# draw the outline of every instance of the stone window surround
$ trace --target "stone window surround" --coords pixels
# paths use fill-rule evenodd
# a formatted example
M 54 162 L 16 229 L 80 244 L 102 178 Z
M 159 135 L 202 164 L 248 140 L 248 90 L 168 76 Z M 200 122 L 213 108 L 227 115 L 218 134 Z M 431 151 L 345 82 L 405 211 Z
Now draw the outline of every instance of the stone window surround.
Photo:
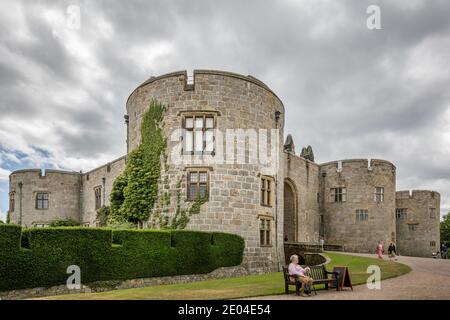
M 94 193 L 94 204 L 95 210 L 97 210 L 101 208 L 102 204 L 102 186 L 100 185 L 93 187 Z
M 407 219 L 407 208 L 396 208 L 396 219 L 400 219 L 403 220 Z
M 430 219 L 436 219 L 436 208 L 432 207 L 430 207 L 429 210 L 429 215 Z
M 436 246 L 436 242 L 434 241 L 430 241 L 430 247 L 435 247 Z
M 272 225 L 273 217 L 268 215 L 258 215 L 259 240 L 260 246 L 261 247 L 272 247 Z M 263 228 L 262 226 L 263 223 Z
M 45 228 L 51 226 L 47 223 L 43 222 L 34 222 L 32 223 L 33 227 L 38 228 Z
M 374 202 L 379 203 L 385 202 L 384 201 L 384 187 L 375 187 L 374 190 Z
M 369 220 L 369 216 L 368 211 L 367 209 L 356 209 L 356 221 L 359 222 L 364 222 Z
M 33 192 L 33 196 L 35 200 L 35 210 L 48 210 L 49 208 L 50 200 L 50 196 L 51 192 L 43 190 L 41 191 L 35 191 Z M 47 194 L 47 199 L 40 199 L 41 201 L 46 200 L 47 206 L 42 208 L 39 208 L 38 205 L 38 195 L 41 194 Z M 42 202 L 42 206 L 44 205 Z
M 193 166 L 191 167 L 186 167 L 185 166 L 184 171 L 186 171 L 186 197 L 185 201 L 187 202 L 191 202 L 197 200 L 195 199 L 191 199 L 190 196 L 190 184 L 189 177 L 191 173 L 195 173 L 206 172 L 206 199 L 209 199 L 210 185 L 210 172 L 213 171 L 212 167 L 206 166 Z
M 185 131 L 180 137 L 183 144 L 182 147 L 182 151 L 181 151 L 183 155 L 210 155 L 214 156 L 216 147 L 215 144 L 215 131 L 217 128 L 217 120 L 219 115 L 220 117 L 220 112 L 213 110 L 193 110 L 189 111 L 180 111 L 177 115 L 181 117 L 181 128 L 186 131 L 186 123 L 185 119 L 192 117 L 193 121 L 192 147 L 193 150 L 189 152 L 185 152 Z M 195 151 L 195 130 L 196 132 L 195 123 L 195 118 L 203 117 L 202 132 L 203 132 L 202 139 L 203 143 L 201 152 Z M 206 118 L 213 118 L 213 127 L 209 129 L 213 132 L 212 140 L 213 144 L 212 151 L 205 151 L 206 146 L 205 133 L 208 129 L 206 127 Z
M 272 195 L 273 189 L 272 184 L 273 186 L 274 178 L 271 176 L 265 175 L 261 175 L 261 188 L 260 201 L 260 205 L 264 207 L 272 207 L 272 202 L 273 198 Z
M 339 203 L 346 202 L 347 198 L 347 190 L 346 186 L 338 186 L 330 188 L 330 202 L 333 203 Z
M 418 223 L 408 223 L 408 228 L 409 232 L 413 232 L 417 231 L 417 229 Z

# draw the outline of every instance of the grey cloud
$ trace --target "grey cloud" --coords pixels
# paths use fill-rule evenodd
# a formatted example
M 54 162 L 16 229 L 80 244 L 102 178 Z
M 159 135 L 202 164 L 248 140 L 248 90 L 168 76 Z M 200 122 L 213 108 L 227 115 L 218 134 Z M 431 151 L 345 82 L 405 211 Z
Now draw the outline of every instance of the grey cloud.
M 28 70 L 20 70 L 0 63 L 0 109 L 2 116 L 17 120 L 21 114 L 24 120 L 38 117 L 43 109 L 47 121 L 55 121 L 54 133 L 62 143 L 55 147 L 60 153 L 93 160 L 100 154 L 110 154 L 112 158 L 121 155 L 125 148 L 125 129 L 123 122 L 126 99 L 135 87 L 150 76 L 178 70 L 203 68 L 222 69 L 255 76 L 270 86 L 282 99 L 286 108 L 286 133 L 292 133 L 297 147 L 312 144 L 318 162 L 352 157 L 385 158 L 398 165 L 398 185 L 410 187 L 411 181 L 421 181 L 421 187 L 442 185 L 442 178 L 450 185 L 449 154 L 443 147 L 427 142 L 424 136 L 438 137 L 445 128 L 437 127 L 450 107 L 448 88 L 450 84 L 450 7 L 445 0 L 403 2 L 399 1 L 280 1 L 274 2 L 240 1 L 45 1 L 29 10 L 23 1 L 23 6 L 30 29 L 39 42 L 26 45 L 8 36 L 7 29 L 15 27 L 0 23 L 1 46 L 5 46 L 19 56 L 35 63 L 60 84 L 82 91 L 88 99 L 73 105 L 33 105 L 33 98 L 39 93 L 22 91 L 16 84 L 25 82 Z M 38 8 L 54 8 L 64 12 L 68 4 L 79 4 L 82 11 L 80 35 L 90 47 L 99 67 L 107 71 L 107 78 L 91 88 L 78 72 L 80 65 L 65 50 L 61 39 L 53 37 L 51 28 L 40 17 Z M 406 76 L 409 71 L 408 58 L 415 48 L 434 40 L 428 51 L 448 58 L 437 74 L 413 82 Z M 152 51 L 152 44 L 169 43 L 172 50 L 149 65 L 136 64 L 132 49 L 139 48 Z M 371 31 L 366 28 L 366 7 L 371 4 L 380 4 L 383 30 Z M 111 38 L 99 36 L 98 23 L 101 18 L 112 26 L 113 34 Z M 51 107 L 65 120 L 48 119 Z M 106 97 L 108 91 L 113 92 L 114 100 Z M 412 144 L 403 152 L 404 146 L 409 140 Z M 427 161 L 427 155 L 432 155 L 433 162 Z

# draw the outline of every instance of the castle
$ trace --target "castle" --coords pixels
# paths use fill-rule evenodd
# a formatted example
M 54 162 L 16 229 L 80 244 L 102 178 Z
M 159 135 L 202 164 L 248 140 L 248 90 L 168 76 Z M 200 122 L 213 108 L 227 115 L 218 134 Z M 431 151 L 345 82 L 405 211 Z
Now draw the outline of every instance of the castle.
M 168 161 L 161 170 L 159 197 L 151 218 L 139 226 L 158 228 L 161 216 L 170 220 L 179 205 L 188 208 L 199 194 L 208 196 L 208 201 L 201 206 L 200 211 L 189 218 L 186 228 L 209 231 L 222 231 L 241 235 L 246 243 L 244 263 L 249 269 L 276 270 L 283 259 L 285 243 L 318 243 L 323 238 L 324 244 L 355 252 L 375 252 L 378 241 L 382 241 L 385 247 L 394 241 L 400 254 L 429 257 L 440 248 L 439 229 L 440 195 L 434 191 L 396 191 L 396 167 L 390 161 L 359 159 L 335 161 L 322 164 L 315 163 L 312 147 L 307 147 L 298 155 L 291 135 L 284 140 L 285 109 L 282 102 L 270 88 L 256 78 L 222 71 L 195 70 L 193 81 L 189 81 L 185 71 L 150 78 L 132 92 L 126 104 L 127 152 L 136 149 L 141 142 L 140 129 L 141 120 L 153 99 L 167 106 L 163 120 L 159 125 L 167 138 L 167 150 L 179 150 L 167 155 Z M 114 180 L 126 167 L 127 155 L 85 173 L 35 169 L 14 171 L 10 176 L 10 222 L 29 227 L 45 227 L 54 219 L 73 219 L 88 227 L 97 227 L 96 210 L 110 203 L 109 197 Z M 174 161 L 174 157 L 179 154 L 197 158 L 218 158 L 223 148 L 233 155 L 242 152 L 241 161 L 228 161 L 192 162 Z M 267 142 L 267 149 L 272 150 L 269 162 L 255 161 L 255 154 L 245 150 L 261 141 Z M 234 134 L 224 147 L 218 134 L 230 131 Z M 176 201 L 177 195 L 181 197 L 181 204 Z M 166 194 L 169 201 L 160 200 Z M 184 133 L 174 134 L 179 128 Z

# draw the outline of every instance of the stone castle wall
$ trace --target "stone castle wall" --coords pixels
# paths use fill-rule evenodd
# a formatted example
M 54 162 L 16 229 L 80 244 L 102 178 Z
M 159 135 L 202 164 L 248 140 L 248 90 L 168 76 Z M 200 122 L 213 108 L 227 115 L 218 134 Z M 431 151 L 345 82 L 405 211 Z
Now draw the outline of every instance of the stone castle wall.
M 401 255 L 431 257 L 433 253 L 439 251 L 440 239 L 439 227 L 440 219 L 440 195 L 438 192 L 425 190 L 413 190 L 412 192 L 408 191 L 398 191 L 396 194 L 396 205 L 397 209 L 404 209 L 406 216 L 396 218 L 397 242 L 397 249 Z M 416 225 L 413 230 L 409 225 Z M 430 210 L 434 208 L 434 215 Z
M 133 91 L 127 102 L 127 151 L 135 149 L 141 141 L 140 128 L 142 117 L 153 98 L 168 107 L 161 125 L 167 140 L 167 159 L 161 159 L 162 168 L 158 198 L 150 220 L 143 227 L 161 227 L 164 222 L 173 220 L 178 208 L 188 210 L 192 204 L 187 198 L 187 177 L 190 170 L 204 170 L 208 172 L 209 186 L 209 201 L 202 205 L 199 214 L 191 215 L 187 229 L 236 233 L 244 237 L 246 243 L 244 267 L 255 272 L 278 270 L 278 264 L 284 261 L 283 245 L 286 235 L 288 242 L 317 242 L 323 237 L 326 244 L 343 246 L 347 251 L 374 252 L 380 239 L 386 247 L 391 241 L 396 241 L 400 252 L 404 254 L 427 256 L 439 247 L 439 193 L 427 191 L 414 191 L 412 197 L 404 192 L 395 193 L 395 165 L 385 160 L 372 160 L 370 164 L 364 159 L 346 160 L 320 164 L 295 155 L 293 150 L 289 153 L 283 152 L 284 107 L 281 101 L 266 85 L 255 78 L 221 71 L 195 70 L 193 83 L 188 83 L 186 71 L 176 72 L 149 79 Z M 125 168 L 126 160 L 126 156 L 86 173 L 66 172 L 48 169 L 43 177 L 40 170 L 21 170 L 13 172 L 10 177 L 10 191 L 14 194 L 15 208 L 10 212 L 11 222 L 27 226 L 44 225 L 55 219 L 73 219 L 87 226 L 96 226 L 95 188 L 101 187 L 102 205 L 109 205 L 109 197 L 114 180 Z M 180 155 L 181 135 L 182 121 L 183 117 L 202 114 L 215 117 L 216 139 L 228 129 L 255 130 L 256 138 L 248 130 L 246 141 L 239 141 L 233 155 L 257 143 L 260 130 L 279 129 L 279 135 L 270 141 L 268 149 L 272 146 L 277 157 L 272 162 L 274 170 L 255 160 L 252 154 L 246 153 L 244 161 L 216 161 L 223 154 L 210 157 L 211 163 L 182 164 L 175 161 L 175 155 Z M 273 181 L 270 206 L 261 206 L 261 179 L 264 175 Z M 259 227 L 261 219 L 270 219 L 271 241 L 269 247 L 260 243 Z M 330 188 L 346 187 L 347 200 L 342 203 L 330 202 Z M 36 192 L 49 192 L 49 208 L 41 211 L 36 208 Z M 395 220 L 395 207 L 408 209 L 408 221 Z M 384 201 L 378 204 L 374 201 L 374 187 L 384 187 Z M 365 221 L 356 221 L 356 210 L 367 210 L 369 219 Z M 224 143 L 215 142 L 218 153 L 231 143 L 224 137 Z M 436 208 L 436 220 L 429 219 L 429 208 Z M 407 224 L 412 222 L 419 225 L 412 235 Z
M 396 169 L 392 163 L 382 160 L 372 160 L 369 168 L 367 159 L 341 160 L 342 168 L 338 168 L 340 162 L 332 162 L 321 165 L 320 170 L 321 188 L 324 193 L 323 203 L 325 243 L 344 246 L 346 251 L 365 252 L 375 252 L 379 239 L 385 246 L 395 239 L 395 197 Z M 335 203 L 330 200 L 330 188 L 346 187 L 347 198 L 345 202 Z M 374 187 L 384 187 L 384 201 L 380 203 L 374 202 Z M 356 221 L 356 210 L 368 210 L 368 221 Z
M 80 202 L 80 174 L 76 172 L 67 172 L 55 170 L 46 170 L 44 175 L 40 169 L 34 170 L 20 170 L 13 172 L 10 176 L 10 192 L 14 192 L 15 205 L 14 206 L 14 211 L 10 212 L 10 222 L 28 227 L 32 227 L 38 224 L 48 225 L 51 220 L 58 219 L 72 219 L 76 221 L 80 221 L 80 212 L 79 208 Z M 48 193 L 48 209 L 36 209 L 36 194 L 40 192 Z M 19 187 L 21 182 L 22 188 Z
M 121 174 L 125 168 L 126 160 L 126 156 L 123 156 L 107 164 L 83 174 L 81 178 L 82 184 L 82 192 L 81 215 L 81 223 L 86 226 L 96 226 L 95 192 L 94 189 L 100 187 L 102 196 L 101 203 L 104 206 L 109 206 L 110 203 L 109 196 L 111 192 L 113 184 L 117 176 Z
M 286 209 L 294 208 L 295 214 L 291 216 L 290 211 L 285 213 L 285 219 L 290 218 L 291 221 L 285 221 L 285 228 L 294 230 L 286 230 L 288 235 L 293 231 L 296 235 L 296 239 L 287 239 L 288 241 L 307 242 L 318 242 L 320 238 L 319 232 L 320 228 L 319 193 L 319 165 L 304 158 L 288 153 L 284 153 L 285 188 L 290 188 L 295 194 L 293 200 L 285 199 L 285 201 L 294 201 L 293 206 L 289 203 L 285 204 Z M 285 197 L 289 193 L 285 191 Z
M 201 206 L 200 213 L 192 216 L 186 228 L 199 230 L 220 231 L 238 234 L 244 237 L 246 243 L 244 265 L 250 269 L 277 270 L 279 261 L 283 261 L 283 221 L 282 210 L 283 188 L 283 172 L 281 164 L 276 172 L 265 171 L 264 166 L 252 160 L 251 156 L 243 163 L 214 163 L 206 165 L 190 165 L 176 164 L 170 153 L 167 162 L 168 168 L 162 172 L 161 181 L 168 181 L 167 189 L 162 182 L 160 192 L 168 192 L 170 196 L 170 203 L 158 203 L 154 212 L 165 217 L 173 218 L 177 205 L 177 193 L 181 197 L 181 207 L 189 207 L 190 203 L 186 201 L 187 170 L 198 167 L 208 170 L 209 176 L 209 201 Z M 280 129 L 280 135 L 272 144 L 278 143 L 276 154 L 280 155 L 282 151 L 282 141 L 284 121 L 284 108 L 282 103 L 270 89 L 256 79 L 225 72 L 196 70 L 194 74 L 194 84 L 187 84 L 185 72 L 174 73 L 151 79 L 136 89 L 129 98 L 127 105 L 129 120 L 129 150 L 136 148 L 140 141 L 140 125 L 143 114 L 147 110 L 152 98 L 168 106 L 163 122 L 163 129 L 168 141 L 167 149 L 169 153 L 180 143 L 179 135 L 172 139 L 173 129 L 182 129 L 182 117 L 187 114 L 203 112 L 215 116 L 216 128 L 225 135 L 227 129 Z M 261 182 L 261 175 L 270 175 L 274 181 L 271 207 L 265 207 L 260 204 Z M 261 246 L 259 242 L 259 225 L 261 216 L 270 218 L 272 231 L 270 246 Z M 280 112 L 281 116 L 277 121 L 275 112 Z M 245 143 L 235 149 L 244 148 Z M 159 221 L 149 221 L 151 225 Z M 216 143 L 217 151 L 220 144 Z

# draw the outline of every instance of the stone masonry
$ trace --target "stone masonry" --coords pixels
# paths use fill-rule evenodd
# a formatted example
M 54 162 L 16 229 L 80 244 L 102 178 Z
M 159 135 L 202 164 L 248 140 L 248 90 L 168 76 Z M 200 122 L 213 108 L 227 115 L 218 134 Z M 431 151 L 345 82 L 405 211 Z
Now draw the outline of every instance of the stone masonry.
M 413 190 L 411 191 L 398 191 L 396 194 L 397 220 L 396 218 L 397 242 L 397 249 L 401 255 L 429 257 L 433 253 L 439 251 L 440 239 L 439 227 L 440 203 L 440 194 L 434 191 L 420 190 Z
M 161 126 L 167 140 L 167 153 L 161 160 L 161 173 L 158 199 L 148 221 L 144 221 L 140 226 L 144 228 L 160 228 L 163 222 L 173 220 L 177 206 L 187 211 L 193 203 L 188 198 L 189 176 L 194 172 L 207 172 L 206 182 L 208 201 L 201 206 L 199 213 L 191 216 L 186 229 L 227 232 L 242 235 L 246 245 L 242 267 L 253 272 L 277 271 L 284 262 L 284 243 L 317 243 L 322 239 L 328 244 L 342 247 L 345 251 L 374 252 L 379 239 L 387 247 L 391 241 L 396 243 L 401 253 L 415 255 L 428 256 L 439 247 L 439 194 L 433 191 L 413 192 L 412 197 L 396 190 L 396 168 L 390 161 L 380 160 L 354 159 L 315 164 L 312 147 L 304 148 L 303 156 L 296 154 L 291 135 L 283 145 L 285 110 L 282 102 L 270 88 L 256 78 L 222 71 L 195 70 L 193 82 L 188 82 L 187 72 L 183 71 L 150 78 L 132 92 L 126 103 L 127 152 L 134 150 L 141 141 L 140 130 L 141 120 L 153 99 L 167 106 Z M 11 222 L 29 227 L 49 225 L 50 220 L 71 218 L 86 226 L 96 226 L 96 194 L 101 197 L 100 204 L 108 206 L 113 181 L 126 167 L 126 155 L 94 170 L 84 173 L 49 170 L 43 175 L 40 170 L 19 170 L 10 175 L 10 195 L 13 200 L 9 213 Z M 189 156 L 194 162 L 177 161 L 188 141 L 181 130 L 186 124 L 186 118 L 213 118 L 214 153 Z M 254 154 L 250 148 L 260 144 L 265 142 L 272 158 L 266 163 L 259 161 L 260 153 Z M 48 193 L 48 209 L 36 209 L 37 193 Z M 396 208 L 406 208 L 408 220 L 396 222 Z M 418 224 L 413 235 L 406 229 L 408 223 Z M 429 209 L 434 207 L 436 218 L 431 220 Z M 346 195 L 335 196 L 338 189 Z

